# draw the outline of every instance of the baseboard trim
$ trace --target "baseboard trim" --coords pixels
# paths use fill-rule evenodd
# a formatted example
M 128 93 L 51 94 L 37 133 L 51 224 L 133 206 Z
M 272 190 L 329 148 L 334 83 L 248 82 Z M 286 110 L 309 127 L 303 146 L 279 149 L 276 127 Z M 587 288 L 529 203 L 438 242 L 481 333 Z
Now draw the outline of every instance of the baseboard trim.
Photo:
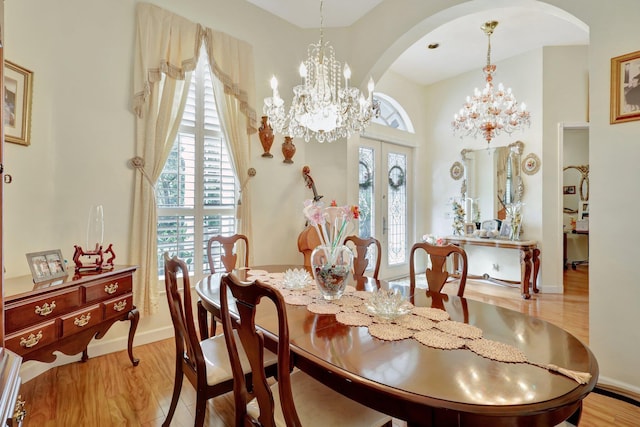
M 640 407 L 640 394 L 630 390 L 613 385 L 607 384 L 598 383 L 594 389 L 593 392 L 628 403 L 637 407 Z
M 23 363 L 20 369 L 20 374 L 23 384 L 52 368 L 80 361 L 81 353 L 74 355 L 67 355 L 60 352 L 55 352 L 56 356 L 56 360 L 50 363 L 46 363 L 37 361 L 27 361 Z M 107 340 L 92 340 L 88 347 L 88 353 L 90 358 L 125 350 L 127 349 L 128 339 L 126 335 Z M 136 333 L 134 344 L 134 357 L 136 346 L 147 344 L 173 337 L 174 335 L 173 325 L 142 332 Z

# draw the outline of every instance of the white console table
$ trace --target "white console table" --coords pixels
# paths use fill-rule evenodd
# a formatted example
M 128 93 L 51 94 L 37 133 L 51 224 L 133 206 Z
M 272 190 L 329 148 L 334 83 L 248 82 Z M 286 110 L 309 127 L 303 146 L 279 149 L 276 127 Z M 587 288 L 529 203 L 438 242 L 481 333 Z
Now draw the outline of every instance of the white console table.
M 458 236 L 448 236 L 444 238 L 444 242 L 460 246 L 468 245 L 515 249 L 520 251 L 521 277 L 521 292 L 524 299 L 528 299 L 531 297 L 530 288 L 536 293 L 538 292 L 537 281 L 540 265 L 540 250 L 537 246 L 537 241 L 533 240 L 512 241 L 494 238 L 482 238 Z

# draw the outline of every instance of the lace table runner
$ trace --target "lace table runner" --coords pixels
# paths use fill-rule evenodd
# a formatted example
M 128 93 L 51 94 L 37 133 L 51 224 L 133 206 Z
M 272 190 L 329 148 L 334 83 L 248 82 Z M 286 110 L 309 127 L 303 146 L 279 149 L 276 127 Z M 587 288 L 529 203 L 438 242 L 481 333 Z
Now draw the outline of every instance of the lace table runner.
M 305 287 L 293 290 L 284 286 L 284 273 L 271 273 L 261 270 L 248 270 L 247 280 L 258 280 L 279 290 L 288 305 L 306 306 L 307 310 L 316 314 L 334 314 L 338 322 L 345 325 L 366 327 L 372 336 L 381 340 L 392 341 L 407 339 L 413 339 L 429 347 L 448 350 L 459 349 L 467 349 L 480 356 L 500 362 L 513 363 L 525 363 L 562 374 L 581 384 L 587 384 L 591 378 L 591 373 L 573 371 L 550 364 L 542 364 L 529 361 L 521 350 L 511 345 L 483 338 L 483 331 L 475 326 L 451 320 L 447 312 L 441 309 L 429 307 L 413 307 L 409 313 L 391 320 L 372 315 L 367 309 L 365 304 L 373 292 L 359 291 L 349 285 L 341 298 L 334 301 L 326 301 L 315 287 L 313 280 Z

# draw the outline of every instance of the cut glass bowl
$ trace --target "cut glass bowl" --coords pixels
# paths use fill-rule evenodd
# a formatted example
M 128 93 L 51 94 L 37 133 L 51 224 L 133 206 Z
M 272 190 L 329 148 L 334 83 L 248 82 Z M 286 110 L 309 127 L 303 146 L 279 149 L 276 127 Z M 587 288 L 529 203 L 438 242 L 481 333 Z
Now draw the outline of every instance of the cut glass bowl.
M 303 289 L 309 286 L 312 282 L 312 278 L 310 274 L 304 269 L 299 269 L 287 269 L 284 274 L 283 284 L 285 288 L 293 290 L 299 289 Z
M 403 295 L 396 290 L 390 290 L 380 289 L 374 292 L 366 303 L 367 312 L 375 316 L 386 319 L 392 320 L 400 316 L 410 313 L 413 307 L 413 305 L 404 298 Z

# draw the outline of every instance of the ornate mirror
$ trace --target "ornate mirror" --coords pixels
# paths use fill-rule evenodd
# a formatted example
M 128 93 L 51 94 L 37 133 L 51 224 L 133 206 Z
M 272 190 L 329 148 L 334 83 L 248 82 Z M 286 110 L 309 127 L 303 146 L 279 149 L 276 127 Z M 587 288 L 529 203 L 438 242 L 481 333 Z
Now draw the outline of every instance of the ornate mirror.
M 464 178 L 461 185 L 461 197 L 468 201 L 465 209 L 470 209 L 472 220 L 505 219 L 504 205 L 522 200 L 525 189 L 521 173 L 521 159 L 525 143 L 521 141 L 517 141 L 507 146 L 473 150 L 465 149 L 461 150 L 461 161 L 463 168 Z

